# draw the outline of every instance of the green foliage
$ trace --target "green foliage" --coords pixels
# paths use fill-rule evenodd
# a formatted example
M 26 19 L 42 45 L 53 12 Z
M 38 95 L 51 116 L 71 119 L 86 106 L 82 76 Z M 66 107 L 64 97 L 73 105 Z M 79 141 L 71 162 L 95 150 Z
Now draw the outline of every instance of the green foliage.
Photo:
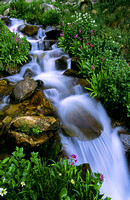
M 42 132 L 41 129 L 40 131 L 38 127 L 34 125 L 32 128 L 26 123 L 21 123 L 21 125 L 18 129 L 18 131 L 20 131 L 26 134 L 31 135 L 39 135 L 40 132 Z
M 4 11 L 9 8 L 9 4 L 7 3 L 0 2 L 0 15 L 3 15 Z
M 119 42 L 122 42 L 122 37 L 116 34 L 116 36 L 112 35 L 108 32 L 103 31 L 99 30 L 99 26 L 95 24 L 95 20 L 91 18 L 90 14 L 86 14 L 76 13 L 76 15 L 71 17 L 76 20 L 71 22 L 66 21 L 62 23 L 61 29 L 63 30 L 60 36 L 59 41 L 59 45 L 64 51 L 68 51 L 69 55 L 78 57 L 79 69 L 79 73 L 83 75 L 88 81 L 92 85 L 89 89 L 94 98 L 96 95 L 102 102 L 110 115 L 115 117 L 127 119 L 130 116 L 129 85 L 130 70 L 128 65 L 122 56 L 122 44 Z M 119 112 L 121 108 L 122 112 Z M 116 40 L 115 42 L 114 37 Z
M 27 8 L 28 2 L 27 4 L 26 0 L 12 0 L 10 3 L 10 16 L 16 18 L 21 18 L 21 16 L 24 16 L 28 10 L 28 6 Z
M 27 200 L 29 199 L 36 200 L 41 199 L 45 200 L 56 199 L 62 200 L 63 199 L 69 200 L 69 199 L 73 200 L 92 199 L 103 200 L 103 195 L 100 195 L 100 189 L 103 182 L 104 177 L 99 173 L 95 173 L 93 175 L 87 171 L 85 179 L 82 179 L 82 166 L 77 167 L 77 166 L 68 163 L 68 160 L 66 159 L 56 163 L 53 161 L 50 165 L 45 162 L 42 163 L 37 153 L 32 152 L 31 155 L 30 160 L 26 160 L 23 152 L 23 148 L 16 147 L 16 151 L 14 151 L 11 158 L 7 158 L 1 161 L 0 162 L 0 188 L 6 191 L 3 195 L 2 199 L 6 199 L 10 200 L 15 199 L 19 200 L 23 199 Z M 109 200 L 111 198 L 106 197 L 105 200 Z
M 60 14 L 55 10 L 51 9 L 49 10 L 48 10 L 44 13 L 42 15 L 40 14 L 38 19 L 38 23 L 46 26 L 49 25 L 58 25 L 60 20 Z
M 29 49 L 29 44 L 26 39 L 25 37 L 21 38 L 16 34 L 12 32 L 9 31 L 7 27 L 3 26 L 0 30 L 0 63 L 1 61 L 3 65 L 0 69 L 0 70 L 4 71 L 3 70 L 9 71 L 10 69 L 14 69 L 18 66 L 16 65 L 21 65 L 26 62 L 28 58 L 27 57 Z

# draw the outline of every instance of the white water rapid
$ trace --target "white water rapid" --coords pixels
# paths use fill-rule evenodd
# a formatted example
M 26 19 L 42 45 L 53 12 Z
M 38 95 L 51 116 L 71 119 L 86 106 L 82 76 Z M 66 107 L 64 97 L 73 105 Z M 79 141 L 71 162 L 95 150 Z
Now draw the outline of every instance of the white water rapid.
M 105 178 L 103 185 L 101 189 L 101 193 L 105 193 L 105 195 L 110 197 L 114 200 L 130 200 L 129 174 L 125 156 L 122 145 L 117 133 L 117 129 L 112 129 L 109 117 L 108 117 L 106 112 L 100 103 L 93 100 L 89 97 L 89 94 L 84 93 L 81 86 L 75 84 L 75 79 L 71 77 L 64 76 L 62 68 L 56 69 L 56 60 L 60 58 L 64 55 L 67 60 L 67 68 L 70 68 L 71 64 L 70 58 L 59 49 L 55 46 L 53 46 L 52 50 L 44 51 L 44 46 L 42 46 L 42 42 L 45 36 L 45 32 L 40 29 L 37 36 L 37 39 L 27 38 L 30 42 L 32 46 L 32 48 L 29 54 L 32 59 L 29 63 L 23 66 L 18 74 L 8 77 L 8 80 L 15 82 L 22 80 L 26 69 L 29 69 L 33 72 L 34 76 L 33 75 L 34 80 L 40 80 L 44 82 L 45 89 L 44 92 L 47 97 L 51 100 L 58 109 L 57 113 L 61 120 L 63 124 L 72 129 L 78 137 L 65 136 L 60 130 L 61 141 L 63 148 L 67 153 L 69 157 L 72 153 L 76 155 L 78 160 L 77 165 L 84 163 L 89 163 L 93 172 L 99 172 L 103 174 Z M 76 125 L 76 123 L 69 120 L 72 112 L 76 117 L 83 112 L 90 112 L 93 117 L 102 125 L 103 129 L 100 137 L 87 141 L 82 132 Z M 10 29 L 13 30 L 13 29 L 17 30 L 18 25 L 25 22 L 16 20 L 15 22 L 14 18 Z M 87 120 L 87 118 L 83 120 Z

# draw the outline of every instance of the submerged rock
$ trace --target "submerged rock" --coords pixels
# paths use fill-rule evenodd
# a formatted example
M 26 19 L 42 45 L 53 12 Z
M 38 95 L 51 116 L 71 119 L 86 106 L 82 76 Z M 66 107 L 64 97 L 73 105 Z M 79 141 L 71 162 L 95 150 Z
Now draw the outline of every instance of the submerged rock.
M 100 136 L 101 134 L 102 127 L 100 123 L 88 112 L 84 111 L 79 105 L 78 109 L 77 109 L 74 111 L 69 112 L 66 117 L 66 121 L 67 122 L 63 123 L 63 129 L 67 135 L 74 137 L 78 137 L 78 139 L 83 140 L 91 140 Z

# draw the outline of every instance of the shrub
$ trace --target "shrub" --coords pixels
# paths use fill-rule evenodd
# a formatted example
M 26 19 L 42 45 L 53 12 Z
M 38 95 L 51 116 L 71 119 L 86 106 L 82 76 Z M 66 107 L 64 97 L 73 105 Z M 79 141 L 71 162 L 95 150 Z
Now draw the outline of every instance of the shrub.
M 103 195 L 100 194 L 100 188 L 103 182 L 104 178 L 100 173 L 95 173 L 93 175 L 87 171 L 85 179 L 82 179 L 82 166 L 77 167 L 72 163 L 76 163 L 76 156 L 71 154 L 71 159 L 66 159 L 56 163 L 53 161 L 50 165 L 45 162 L 42 163 L 40 158 L 38 157 L 38 153 L 31 152 L 30 160 L 26 160 L 23 152 L 23 148 L 19 148 L 17 147 L 11 158 L 7 158 L 0 162 L 0 195 L 3 195 L 2 199 L 6 199 L 10 200 L 15 199 L 19 200 L 23 199 L 27 200 L 30 199 L 34 200 L 43 199 L 43 200 L 58 199 L 60 200 L 65 199 L 79 200 L 86 199 L 92 199 L 103 200 Z M 106 197 L 105 200 L 109 200 L 111 198 Z
M 4 11 L 9 8 L 9 4 L 7 3 L 0 2 L 0 15 L 3 15 Z
M 115 42 L 110 34 L 111 33 L 101 33 L 101 31 L 98 32 L 98 26 L 96 26 L 95 22 L 88 13 L 84 14 L 83 15 L 79 13 L 79 14 L 75 16 L 75 21 L 71 22 L 72 23 L 64 22 L 62 24 L 62 28 L 63 30 L 60 36 L 59 41 L 59 45 L 64 51 L 68 51 L 69 55 L 78 57 L 79 69 L 79 73 L 83 75 L 88 80 L 92 87 L 88 89 L 90 90 L 93 97 L 97 96 L 102 102 L 105 107 L 111 116 L 118 118 L 126 119 L 130 116 L 129 85 L 129 81 L 130 71 L 128 65 L 124 59 L 123 59 L 121 50 L 122 46 L 119 42 Z M 122 112 L 119 112 L 121 108 Z M 120 40 L 120 37 L 117 38 Z
M 7 27 L 5 26 L 3 26 L 0 31 L 0 63 L 1 61 L 3 65 L 0 69 L 2 71 L 4 70 L 9 71 L 10 69 L 14 69 L 18 66 L 16 65 L 21 65 L 26 62 L 28 58 L 27 57 L 29 49 L 29 44 L 25 37 L 21 38 L 20 37 L 19 35 L 9 31 Z
M 46 26 L 47 25 L 58 25 L 60 21 L 60 14 L 55 10 L 51 9 L 49 10 L 48 10 L 44 13 L 42 15 L 40 14 L 38 18 L 38 23 Z

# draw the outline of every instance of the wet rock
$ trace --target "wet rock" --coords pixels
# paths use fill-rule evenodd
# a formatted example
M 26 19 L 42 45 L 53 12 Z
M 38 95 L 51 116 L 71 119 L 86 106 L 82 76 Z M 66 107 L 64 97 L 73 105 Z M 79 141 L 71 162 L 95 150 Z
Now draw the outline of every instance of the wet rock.
M 64 75 L 74 77 L 79 77 L 78 72 L 72 69 L 68 69 L 62 74 Z
M 56 26 L 48 26 L 46 29 L 45 33 L 47 38 L 47 40 L 57 40 L 60 35 L 60 31 L 61 32 Z
M 10 125 L 11 126 L 13 126 L 15 128 L 20 128 L 25 125 L 30 128 L 37 127 L 38 127 L 39 130 L 43 132 L 49 131 L 53 131 L 58 130 L 59 126 L 59 120 L 51 116 L 25 116 L 23 117 L 19 117 L 13 120 L 12 121 Z
M 37 87 L 37 83 L 31 78 L 27 77 L 25 79 L 18 82 L 14 88 L 12 94 L 13 98 L 17 101 L 21 101 L 26 99 L 30 97 Z
M 0 99 L 4 98 L 3 97 L 11 94 L 14 87 L 13 84 L 9 83 L 8 80 L 4 79 L 2 80 L 0 80 Z
M 58 40 L 45 40 L 43 41 L 44 47 L 45 52 L 47 50 L 51 50 L 53 45 L 58 43 Z
M 26 69 L 26 70 L 23 76 L 24 78 L 28 77 L 32 77 L 36 75 L 36 74 L 29 69 Z
M 83 165 L 82 163 L 82 169 L 81 176 L 84 181 L 86 181 L 86 177 L 87 171 L 88 169 L 89 173 L 92 173 L 92 171 L 89 164 L 88 163 L 84 163 Z
M 99 137 L 101 135 L 102 125 L 88 112 L 83 110 L 83 108 L 79 106 L 78 105 L 74 111 L 71 108 L 70 112 L 67 112 L 67 116 L 63 116 L 67 119 L 65 120 L 67 121 L 63 122 L 63 129 L 66 134 L 72 137 L 76 137 L 80 140 L 93 140 L 95 138 Z
M 127 134 L 120 134 L 120 138 L 122 142 L 124 149 L 125 152 L 130 154 L 130 133 L 129 135 Z
M 63 51 L 59 49 L 55 49 L 51 51 L 49 55 L 51 58 L 55 58 L 65 56 L 67 58 L 69 58 L 69 56 L 65 55 Z
M 97 15 L 97 10 L 93 9 L 92 12 L 92 14 Z
M 15 105 L 16 104 L 12 104 L 6 107 L 8 108 L 5 109 L 5 113 L 10 116 L 14 117 L 19 115 L 21 112 L 18 105 L 17 104 Z
M 91 0 L 79 0 L 80 7 L 83 12 L 86 12 L 87 7 L 91 8 L 92 10 L 92 4 Z
M 57 8 L 53 7 L 55 6 L 50 4 L 44 3 L 42 5 L 45 13 L 47 10 L 51 10 L 51 9 L 55 10 Z
M 13 117 L 7 116 L 3 119 L 2 123 L 3 121 L 3 124 L 6 124 L 11 122 L 12 118 Z
M 39 27 L 37 26 L 25 24 L 26 25 L 22 25 L 18 27 L 19 31 L 29 36 L 32 36 L 37 34 Z
M 4 16 L 8 16 L 10 12 L 10 9 L 9 8 L 5 10 L 3 14 Z
M 5 22 L 4 23 L 8 26 L 10 23 L 10 18 L 8 17 L 2 16 L 1 20 Z
M 56 113 L 56 109 L 51 103 L 45 96 L 42 91 L 39 91 L 35 93 L 32 98 L 30 102 L 32 105 L 37 107 L 38 112 L 44 115 L 50 115 L 54 113 L 55 111 Z
M 84 87 L 90 87 L 90 85 L 87 80 L 86 80 L 82 78 L 78 79 L 77 85 L 78 84 Z
M 67 58 L 65 56 L 61 56 L 63 57 L 57 59 L 56 61 L 55 59 L 56 69 L 59 70 L 63 70 L 67 69 Z
M 21 132 L 22 133 L 14 131 L 10 131 L 8 134 L 7 141 L 9 141 L 15 143 L 15 145 L 21 146 L 24 147 L 30 147 L 30 148 L 34 147 L 39 146 L 46 142 L 52 137 L 53 137 L 53 133 L 52 132 L 41 134 L 37 136 L 30 136 L 26 134 Z
M 78 59 L 77 57 L 72 57 L 71 60 L 71 69 L 76 70 L 74 71 L 79 71 L 78 62 L 77 63 Z

